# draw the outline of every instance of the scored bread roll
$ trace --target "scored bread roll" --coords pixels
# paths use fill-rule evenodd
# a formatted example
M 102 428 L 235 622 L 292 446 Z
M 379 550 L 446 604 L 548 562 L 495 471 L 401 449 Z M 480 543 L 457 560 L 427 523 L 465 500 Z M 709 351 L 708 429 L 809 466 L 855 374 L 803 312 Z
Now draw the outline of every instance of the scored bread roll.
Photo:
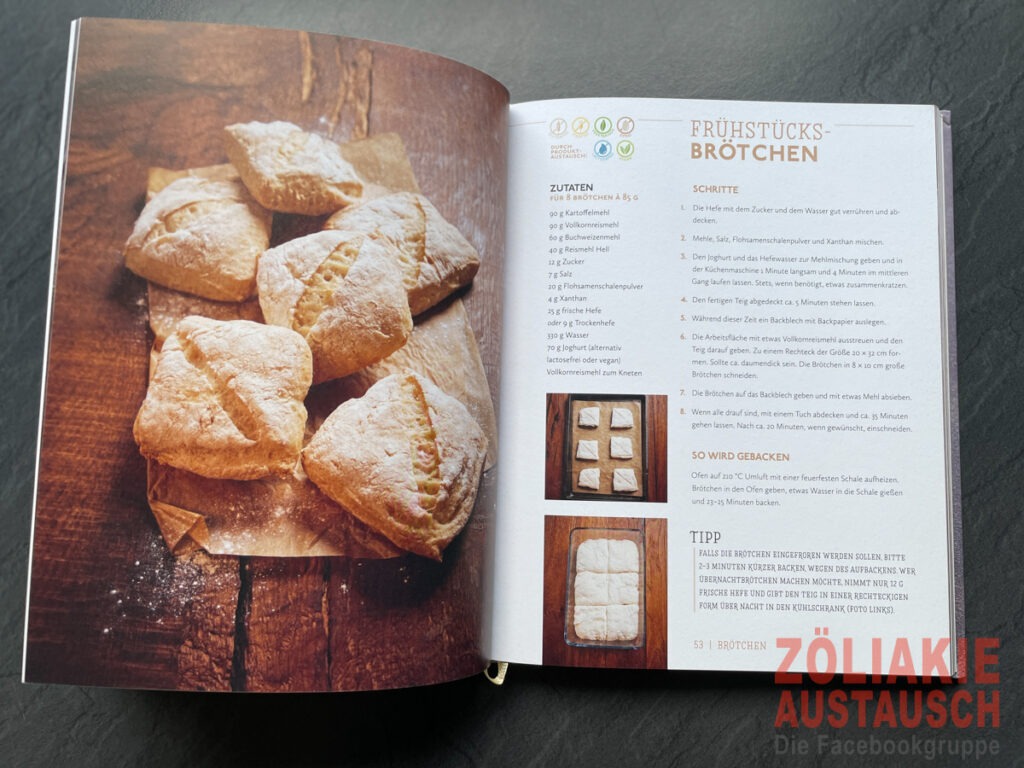
M 400 192 L 364 202 L 337 212 L 326 221 L 325 229 L 345 230 L 393 243 L 405 265 L 406 284 L 412 315 L 418 315 L 436 304 L 456 290 L 472 281 L 479 268 L 480 260 L 476 249 L 453 225 L 449 223 L 423 195 L 407 192 Z
M 125 264 L 132 272 L 161 285 L 218 301 L 242 301 L 253 295 L 256 287 L 256 264 L 261 253 L 269 246 L 271 214 L 259 206 L 238 180 L 206 179 L 199 177 L 183 177 L 167 185 L 145 205 L 124 248 Z
M 360 200 L 364 186 L 350 163 L 345 160 L 338 144 L 316 134 L 310 133 L 289 122 L 276 121 L 267 123 L 257 122 L 229 125 L 225 130 L 225 146 L 229 159 L 238 171 L 245 185 L 260 204 L 273 211 L 309 215 L 323 215 Z
M 344 402 L 325 420 L 302 452 L 302 464 L 309 478 L 329 497 L 403 549 L 440 561 L 442 551 L 467 522 L 474 505 L 487 446 L 486 437 L 463 405 L 417 374 L 407 373 L 385 377 L 368 390 L 363 397 Z
M 318 388 L 307 401 L 311 422 L 318 423 L 342 400 L 362 396 L 374 383 L 392 374 L 410 371 L 423 375 L 445 392 L 463 403 L 488 438 L 488 454 L 485 470 L 497 462 L 497 423 L 485 370 L 468 316 L 461 299 L 455 299 L 437 310 L 418 318 L 406 343 L 387 357 L 347 377 L 335 380 Z
M 295 465 L 301 449 L 307 414 L 303 401 L 310 387 L 312 362 L 309 348 L 299 335 L 289 330 L 242 320 L 220 321 L 191 315 L 182 320 L 162 345 L 145 399 L 135 419 L 134 436 L 144 457 L 207 477 L 247 480 L 290 470 Z
M 390 246 L 363 236 L 341 231 L 322 231 L 289 241 L 264 253 L 259 261 L 258 278 L 260 306 L 267 323 L 293 329 L 306 339 L 313 353 L 315 383 L 346 376 L 384 358 L 404 344 L 412 330 L 412 320 L 403 284 L 403 274 Z

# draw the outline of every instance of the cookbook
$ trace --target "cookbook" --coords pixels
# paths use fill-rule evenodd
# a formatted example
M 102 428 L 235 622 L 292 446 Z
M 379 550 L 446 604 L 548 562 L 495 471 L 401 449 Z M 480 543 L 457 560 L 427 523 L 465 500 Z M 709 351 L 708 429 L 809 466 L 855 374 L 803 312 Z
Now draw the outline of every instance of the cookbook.
M 499 81 L 453 60 L 390 44 L 310 32 L 199 24 L 82 18 L 72 25 L 54 236 L 23 666 L 24 681 L 208 691 L 349 691 L 425 685 L 481 673 L 491 662 L 584 667 L 756 671 L 816 669 L 814 654 L 790 654 L 795 642 L 827 637 L 843 650 L 842 672 L 879 672 L 879 658 L 900 654 L 902 672 L 958 678 L 963 619 L 949 115 L 933 107 L 583 97 L 515 104 Z

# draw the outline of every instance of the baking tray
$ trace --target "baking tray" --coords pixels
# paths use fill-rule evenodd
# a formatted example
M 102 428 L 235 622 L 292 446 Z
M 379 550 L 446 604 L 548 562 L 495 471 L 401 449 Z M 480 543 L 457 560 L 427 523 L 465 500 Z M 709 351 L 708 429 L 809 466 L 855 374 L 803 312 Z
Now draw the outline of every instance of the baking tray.
M 604 394 L 570 394 L 565 414 L 563 475 L 562 480 L 562 498 L 570 500 L 621 501 L 647 501 L 647 428 L 646 397 L 642 395 Z M 632 468 L 636 472 L 638 491 L 624 493 L 612 491 L 612 468 Z M 608 453 L 610 436 L 633 438 L 634 458 L 629 460 L 612 460 Z M 609 420 L 613 407 L 626 407 L 634 413 L 634 426 L 628 430 L 610 429 Z M 596 462 L 576 460 L 576 446 L 579 439 L 598 440 L 601 459 Z M 577 484 L 580 470 L 589 467 L 602 468 L 600 488 L 596 490 L 584 489 Z M 579 427 L 578 422 L 579 409 L 589 406 L 600 407 L 600 425 L 596 428 Z
M 645 574 L 646 568 L 643 530 L 627 528 L 607 528 L 589 527 L 571 529 L 567 561 L 565 626 L 564 633 L 565 641 L 569 646 L 627 650 L 642 648 L 645 644 L 646 636 Z M 627 540 L 636 544 L 638 555 L 637 633 L 635 637 L 621 640 L 597 639 L 585 638 L 577 634 L 575 617 L 576 609 L 576 579 L 578 571 L 577 557 L 580 545 L 589 540 Z

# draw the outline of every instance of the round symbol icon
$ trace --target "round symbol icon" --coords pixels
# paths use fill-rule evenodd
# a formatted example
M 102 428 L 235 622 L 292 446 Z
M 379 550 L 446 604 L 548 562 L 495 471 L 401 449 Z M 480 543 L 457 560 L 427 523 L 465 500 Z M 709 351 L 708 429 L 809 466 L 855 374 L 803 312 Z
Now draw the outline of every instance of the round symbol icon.
M 568 130 L 568 122 L 563 118 L 559 117 L 552 120 L 549 126 L 550 133 L 556 137 L 564 136 Z
M 594 149 L 594 153 L 597 158 L 606 159 L 612 156 L 612 147 L 611 142 L 602 139 L 595 144 Z
M 602 116 L 597 118 L 594 122 L 594 133 L 599 136 L 607 136 L 613 131 L 613 124 L 610 118 Z
M 634 120 L 628 116 L 623 116 L 618 119 L 616 126 L 619 134 L 624 137 L 631 135 L 635 127 Z
M 626 160 L 631 159 L 635 152 L 635 144 L 631 140 L 625 139 L 618 142 L 616 146 L 616 153 L 619 158 Z
M 578 137 L 585 136 L 589 130 L 590 124 L 587 118 L 583 117 L 577 117 L 572 122 L 572 130 L 574 135 Z

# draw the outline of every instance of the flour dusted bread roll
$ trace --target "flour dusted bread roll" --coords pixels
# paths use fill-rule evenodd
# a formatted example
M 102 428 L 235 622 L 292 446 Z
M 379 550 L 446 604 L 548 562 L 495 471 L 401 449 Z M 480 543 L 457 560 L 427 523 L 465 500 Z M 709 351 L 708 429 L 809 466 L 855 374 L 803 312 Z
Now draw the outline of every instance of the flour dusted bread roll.
M 138 275 L 164 286 L 218 301 L 241 301 L 255 294 L 257 260 L 269 243 L 271 214 L 259 206 L 238 180 L 212 179 L 185 177 L 168 184 L 145 205 L 125 246 L 124 253 L 126 266 Z
M 162 463 L 211 478 L 247 480 L 290 470 L 299 458 L 307 414 L 303 402 L 311 381 L 311 355 L 301 337 L 292 331 L 243 320 L 219 321 L 191 315 L 182 320 L 164 343 L 144 401 L 135 421 L 134 435 L 143 455 Z
M 475 337 L 462 301 L 457 298 L 441 309 L 419 318 L 405 344 L 389 356 L 351 375 L 320 388 L 317 392 L 331 398 L 331 407 L 345 399 L 360 397 L 377 381 L 395 373 L 410 371 L 423 375 L 448 394 L 461 401 L 489 438 L 486 469 L 497 462 L 496 444 L 497 428 L 496 417 L 484 368 Z M 310 408 L 311 417 L 316 418 L 316 404 Z
M 302 453 L 303 466 L 310 479 L 330 498 L 404 549 L 440 561 L 442 551 L 466 523 L 474 505 L 487 446 L 486 437 L 463 405 L 417 374 L 409 373 L 388 376 L 371 387 L 363 397 L 344 402 L 324 421 Z
M 289 241 L 264 253 L 259 262 L 258 280 L 260 305 L 266 322 L 293 329 L 306 339 L 313 353 L 315 383 L 346 376 L 382 359 L 403 345 L 411 333 L 412 320 L 403 283 L 403 273 L 389 245 L 364 236 L 343 231 L 323 231 Z
M 278 121 L 269 123 L 253 122 L 228 126 L 225 130 L 227 154 L 248 189 L 259 203 L 270 210 L 309 215 L 320 215 L 335 211 L 360 199 L 363 191 L 363 185 L 352 166 L 343 157 L 338 144 L 315 134 L 307 132 L 289 122 Z
M 325 228 L 351 231 L 393 243 L 406 266 L 406 282 L 412 314 L 417 315 L 435 305 L 456 290 L 472 281 L 481 263 L 477 251 L 461 233 L 441 215 L 423 195 L 402 191 L 338 211 L 326 221 Z

